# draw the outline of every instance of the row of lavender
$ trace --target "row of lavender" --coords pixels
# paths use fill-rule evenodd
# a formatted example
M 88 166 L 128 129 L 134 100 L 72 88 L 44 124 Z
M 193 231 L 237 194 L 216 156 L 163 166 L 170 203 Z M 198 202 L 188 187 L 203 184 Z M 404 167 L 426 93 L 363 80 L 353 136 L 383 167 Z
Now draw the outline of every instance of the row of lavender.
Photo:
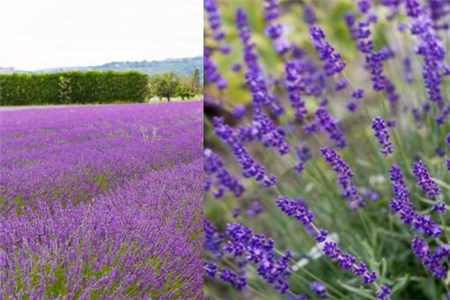
M 205 270 L 207 295 L 228 298 L 307 299 L 311 298 L 354 299 L 437 299 L 450 298 L 447 286 L 450 252 L 448 198 L 450 194 L 450 58 L 447 51 L 449 45 L 450 1 L 402 0 L 373 2 L 365 0 L 345 1 L 329 1 L 307 4 L 272 0 L 225 3 L 207 0 L 204 5 L 208 22 L 205 64 L 207 100 L 211 105 L 233 110 L 233 117 L 214 116 L 210 127 L 224 144 L 210 140 L 204 153 L 205 189 L 212 197 L 223 201 L 207 201 L 205 205 Z M 342 25 L 354 48 L 344 56 L 329 40 L 323 26 L 329 18 L 334 21 L 327 28 L 332 31 Z M 239 91 L 242 99 L 250 99 L 249 105 L 231 105 Z M 332 16 L 332 9 L 342 11 L 337 23 Z M 298 37 L 308 31 L 308 42 Z M 242 178 L 234 174 L 241 169 Z
M 202 195 L 202 102 L 177 104 L 90 106 L 27 110 L 1 113 L 0 136 L 1 140 L 0 261 L 0 298 L 21 299 L 123 299 L 128 298 L 151 299 L 201 299 L 203 282 L 201 269 Z

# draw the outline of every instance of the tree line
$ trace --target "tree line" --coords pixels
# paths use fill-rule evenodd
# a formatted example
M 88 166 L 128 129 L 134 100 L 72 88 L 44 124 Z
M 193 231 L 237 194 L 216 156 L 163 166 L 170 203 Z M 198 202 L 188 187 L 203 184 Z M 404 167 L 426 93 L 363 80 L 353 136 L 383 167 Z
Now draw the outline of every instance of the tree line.
M 189 76 L 181 77 L 172 72 L 150 76 L 136 71 L 122 72 L 109 71 L 105 72 L 94 71 L 88 72 L 67 72 L 40 74 L 25 74 L 21 73 L 9 74 L 0 74 L 0 105 L 29 105 L 52 104 L 77 104 L 100 103 L 129 102 L 144 102 L 155 95 L 161 99 L 165 98 L 169 101 L 176 96 L 186 100 L 202 93 L 202 87 L 199 70 L 197 69 Z

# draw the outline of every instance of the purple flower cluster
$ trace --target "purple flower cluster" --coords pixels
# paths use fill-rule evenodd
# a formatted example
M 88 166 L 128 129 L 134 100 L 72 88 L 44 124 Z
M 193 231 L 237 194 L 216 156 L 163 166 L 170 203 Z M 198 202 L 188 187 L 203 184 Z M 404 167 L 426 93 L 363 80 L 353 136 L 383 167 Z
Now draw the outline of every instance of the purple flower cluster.
M 223 90 L 227 88 L 228 84 L 226 80 L 221 74 L 217 68 L 215 62 L 211 59 L 211 55 L 209 50 L 205 47 L 204 50 L 204 69 L 205 77 L 207 81 L 215 84 L 219 90 Z
M 281 155 L 287 154 L 289 151 L 289 144 L 284 140 L 285 132 L 283 128 L 276 126 L 272 120 L 267 116 L 261 113 L 254 116 L 252 126 L 252 132 L 261 143 L 266 147 L 271 148 L 271 147 L 276 148 Z
M 299 199 L 291 199 L 285 196 L 280 196 L 277 200 L 277 205 L 281 211 L 290 216 L 294 218 L 298 221 L 303 224 L 308 233 L 312 237 L 318 242 L 322 242 L 326 239 L 328 234 L 326 230 L 316 227 L 313 222 L 315 217 L 313 212 L 309 210 L 306 204 L 303 200 Z
M 214 197 L 218 198 L 222 197 L 226 190 L 230 191 L 236 197 L 240 197 L 245 190 L 244 186 L 239 182 L 239 180 L 232 175 L 230 173 L 224 166 L 222 161 L 220 157 L 214 153 L 211 149 L 204 149 L 204 170 L 206 174 L 204 186 L 206 192 L 210 191 L 215 186 Z
M 388 48 L 384 48 L 377 51 L 374 50 L 374 42 L 370 39 L 371 35 L 370 24 L 375 21 L 369 16 L 367 16 L 367 20 L 363 20 L 357 21 L 354 14 L 349 13 L 345 15 L 345 21 L 348 29 L 352 37 L 356 42 L 358 48 L 364 56 L 365 60 L 365 67 L 371 75 L 372 86 L 375 91 L 380 91 L 384 90 L 390 103 L 391 111 L 394 115 L 396 112 L 396 108 L 399 97 L 393 84 L 389 78 L 383 73 L 383 62 L 392 57 L 393 56 L 392 51 Z
M 392 291 L 391 288 L 386 285 L 382 285 L 378 291 L 377 290 L 376 295 L 377 299 L 382 300 L 389 300 L 389 297 Z
M 357 259 L 349 253 L 343 252 L 340 249 L 337 243 L 332 241 L 326 241 L 323 245 L 322 252 L 323 250 L 324 254 L 332 260 L 337 261 L 340 267 L 345 270 L 351 270 L 353 274 L 360 277 L 363 284 L 371 284 L 377 280 L 377 275 L 374 271 L 370 271 L 367 266 L 364 262 L 357 262 Z
M 327 41 L 324 31 L 320 27 L 316 25 L 312 25 L 310 28 L 310 36 L 311 34 L 313 44 L 318 54 L 320 59 L 323 63 L 323 68 L 327 76 L 331 76 L 342 72 L 345 67 L 345 63 L 342 59 L 341 54 L 335 50 L 333 46 Z
M 248 24 L 248 20 L 246 12 L 242 8 L 238 8 L 236 12 L 236 26 L 239 31 L 239 36 L 243 45 L 244 59 L 249 72 L 258 73 L 260 72 L 260 68 L 258 64 L 258 55 L 256 52 L 255 46 L 251 39 L 251 32 L 250 28 Z
M 224 124 L 223 118 L 215 117 L 213 120 L 216 135 L 229 145 L 233 152 L 236 158 L 239 162 L 243 169 L 243 173 L 242 173 L 245 178 L 250 178 L 255 177 L 256 180 L 263 183 L 266 187 L 276 184 L 276 179 L 274 175 L 267 176 L 265 172 L 265 168 L 260 164 L 255 162 L 254 160 L 245 148 L 236 134 L 233 130 L 229 125 Z
M 308 111 L 307 111 L 305 102 L 302 100 L 301 96 L 302 82 L 300 65 L 298 61 L 292 60 L 287 60 L 285 66 L 285 72 L 286 74 L 285 79 L 285 83 L 291 105 L 295 112 L 295 118 L 300 121 L 304 119 L 307 115 Z
M 435 24 L 423 7 L 417 0 L 407 0 L 405 4 L 408 16 L 411 18 L 411 27 L 410 25 L 411 34 L 418 36 L 419 40 L 416 49 L 416 54 L 417 54 L 423 57 L 423 61 L 422 74 L 427 91 L 429 100 L 435 103 L 438 107 L 442 109 L 444 104 L 441 92 L 442 76 L 444 63 L 444 59 L 446 55 L 446 50 L 441 40 L 435 31 Z
M 277 199 L 277 205 L 285 214 L 294 218 L 304 226 L 309 235 L 315 239 L 319 243 L 323 243 L 322 249 L 325 255 L 332 260 L 337 261 L 339 266 L 340 267 L 345 270 L 351 270 L 356 275 L 361 277 L 363 284 L 371 284 L 378 278 L 375 272 L 369 270 L 366 264 L 362 262 L 357 262 L 356 258 L 349 253 L 341 252 L 337 243 L 327 240 L 328 232 L 324 229 L 317 227 L 314 223 L 314 213 L 309 210 L 305 202 L 299 199 L 292 199 L 286 196 L 282 196 Z
M 290 50 L 291 46 L 289 42 L 283 37 L 283 28 L 282 24 L 276 22 L 276 19 L 280 16 L 279 9 L 278 0 L 264 0 L 264 13 L 265 19 L 267 23 L 265 30 L 266 35 L 270 37 L 273 42 L 276 51 L 281 55 L 285 54 Z
M 315 111 L 315 116 L 313 120 L 308 124 L 304 128 L 306 132 L 311 133 L 316 131 L 319 127 L 321 131 L 328 133 L 329 139 L 333 141 L 335 146 L 339 148 L 343 148 L 347 146 L 347 141 L 339 124 L 337 119 L 331 115 L 325 107 L 318 107 Z
M 321 152 L 323 156 L 327 162 L 333 169 L 338 175 L 337 180 L 341 187 L 342 195 L 348 200 L 350 209 L 356 209 L 364 206 L 365 205 L 364 201 L 358 192 L 357 188 L 353 182 L 353 173 L 351 169 L 347 163 L 343 160 L 335 150 L 328 147 L 321 148 Z
M 380 152 L 385 156 L 387 156 L 392 153 L 393 153 L 394 150 L 391 142 L 390 141 L 390 137 L 389 133 L 387 129 L 386 122 L 380 117 L 375 117 L 372 122 L 372 128 L 376 137 L 378 141 L 381 146 Z
M 249 228 L 237 223 L 227 225 L 226 232 L 230 239 L 224 247 L 224 250 L 229 253 L 238 258 L 243 258 L 248 263 L 252 263 L 256 265 L 258 274 L 267 282 L 275 287 L 282 294 L 286 293 L 289 288 L 288 280 L 289 274 L 289 261 L 291 257 L 289 250 L 284 255 L 277 258 L 274 251 L 274 243 L 272 239 L 268 238 L 261 234 L 256 234 Z
M 425 192 L 430 199 L 434 199 L 438 195 L 441 193 L 441 190 L 431 178 L 428 172 L 427 167 L 424 162 L 420 161 L 418 161 L 414 163 L 413 169 L 413 173 L 417 180 L 419 185 L 423 192 Z
M 430 248 L 428 244 L 422 239 L 418 237 L 413 238 L 411 246 L 414 253 L 417 258 L 421 259 L 424 265 L 432 274 L 435 278 L 440 279 L 445 279 L 447 276 L 448 267 L 444 264 L 444 260 L 447 260 L 450 256 L 450 245 L 446 244 L 440 246 L 433 252 Z
M 315 281 L 310 284 L 310 288 L 313 292 L 316 295 L 320 297 L 325 297 L 327 293 L 327 290 L 325 285 L 324 285 L 320 282 Z
M 222 26 L 221 21 L 221 17 L 215 0 L 205 0 L 204 5 L 205 11 L 206 11 L 210 27 L 212 31 L 214 40 L 218 41 L 219 42 L 225 39 L 225 33 L 222 31 L 221 26 Z
M 204 249 L 208 251 L 218 258 L 222 257 L 223 254 L 221 248 L 223 243 L 225 239 L 225 236 L 221 233 L 218 230 L 209 220 L 205 219 L 204 220 L 204 225 L 203 230 L 205 238 L 204 241 Z
M 401 169 L 396 165 L 391 166 L 390 174 L 391 184 L 394 196 L 390 203 L 391 209 L 397 213 L 403 223 L 410 225 L 413 229 L 426 235 L 436 238 L 442 235 L 442 228 L 432 220 L 429 215 L 422 215 L 414 211 L 413 206 L 409 199 L 409 191 L 405 184 Z
M 300 141 L 297 146 L 296 149 L 296 153 L 298 160 L 299 161 L 295 164 L 294 168 L 297 172 L 302 173 L 304 169 L 305 165 L 306 162 L 312 158 L 312 156 L 311 152 L 309 148 L 304 141 Z
M 224 269 L 219 273 L 219 277 L 222 281 L 230 284 L 239 290 L 245 287 L 247 284 L 246 278 L 243 276 L 238 275 L 237 273 L 229 269 Z

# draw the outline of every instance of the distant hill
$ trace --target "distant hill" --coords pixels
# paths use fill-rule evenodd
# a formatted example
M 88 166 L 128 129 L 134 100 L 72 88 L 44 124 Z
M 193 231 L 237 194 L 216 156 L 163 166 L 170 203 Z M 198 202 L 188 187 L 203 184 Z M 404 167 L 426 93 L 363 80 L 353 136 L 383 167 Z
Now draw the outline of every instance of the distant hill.
M 150 61 L 134 61 L 112 62 L 97 66 L 79 67 L 66 67 L 45 69 L 33 71 L 16 70 L 12 68 L 0 68 L 0 73 L 50 73 L 68 71 L 127 71 L 134 70 L 151 75 L 168 72 L 173 72 L 181 76 L 186 76 L 192 74 L 195 69 L 198 68 L 201 74 L 201 78 L 203 78 L 203 56 L 196 56 L 198 57 L 182 58 L 173 58 L 157 61 L 156 60 Z

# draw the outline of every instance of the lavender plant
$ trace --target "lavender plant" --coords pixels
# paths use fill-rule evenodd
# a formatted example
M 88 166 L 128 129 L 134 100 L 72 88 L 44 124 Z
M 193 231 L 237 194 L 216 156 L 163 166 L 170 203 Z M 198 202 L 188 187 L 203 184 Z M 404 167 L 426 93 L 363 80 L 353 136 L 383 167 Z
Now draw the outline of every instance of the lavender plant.
M 33 109 L 0 112 L 0 167 L 0 299 L 201 299 L 203 286 L 202 258 L 202 169 L 202 102 L 150 105 L 146 104 Z
M 206 102 L 217 109 L 205 123 L 205 230 L 205 297 L 226 299 L 449 299 L 450 242 L 448 201 L 450 194 L 450 53 L 450 2 L 429 0 L 370 1 L 363 0 L 319 1 L 288 1 L 278 0 L 224 1 L 216 0 L 213 5 L 220 18 L 225 38 L 221 42 L 230 46 L 230 52 L 219 51 L 214 35 L 217 29 L 205 22 L 206 49 L 218 75 L 206 80 Z M 258 214 L 244 214 L 255 202 L 262 208 Z M 218 88 L 216 78 L 224 78 L 227 88 Z

